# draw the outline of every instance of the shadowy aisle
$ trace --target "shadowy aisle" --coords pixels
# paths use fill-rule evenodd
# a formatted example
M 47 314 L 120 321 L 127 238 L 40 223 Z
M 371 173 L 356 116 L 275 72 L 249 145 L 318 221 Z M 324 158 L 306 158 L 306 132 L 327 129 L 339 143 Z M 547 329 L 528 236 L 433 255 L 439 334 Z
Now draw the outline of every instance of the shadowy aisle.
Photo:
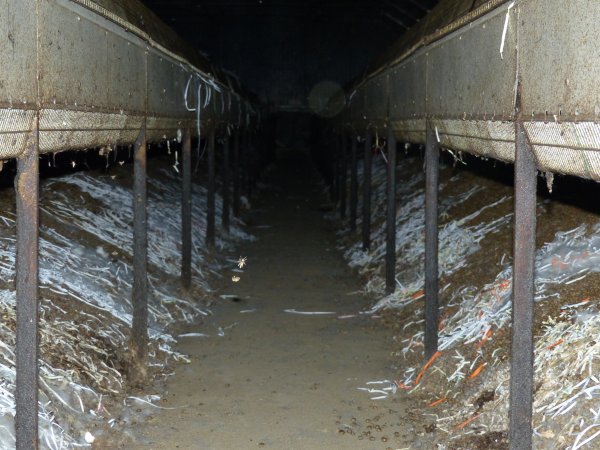
M 183 338 L 177 349 L 191 356 L 192 364 L 179 366 L 170 381 L 163 406 L 176 409 L 160 410 L 132 432 L 137 442 L 135 448 L 154 449 L 241 449 L 262 448 L 285 449 L 372 449 L 400 448 L 411 432 L 401 421 L 403 410 L 395 398 L 371 402 L 369 393 L 355 389 L 372 380 L 389 379 L 395 373 L 389 366 L 389 332 L 375 327 L 375 320 L 364 316 L 342 320 L 338 316 L 358 313 L 369 302 L 363 295 L 348 295 L 360 288 L 360 283 L 347 267 L 335 246 L 335 233 L 317 209 L 322 200 L 314 170 L 303 153 L 289 151 L 271 174 L 274 187 L 263 194 L 257 206 L 256 226 L 250 229 L 259 239 L 239 249 L 239 256 L 247 256 L 247 265 L 239 283 L 231 283 L 231 273 L 225 273 L 219 294 L 236 294 L 241 301 L 221 300 L 214 310 L 214 315 L 194 330 L 211 336 Z M 303 311 L 331 311 L 337 314 L 323 316 L 290 314 L 283 311 L 292 308 Z M 218 336 L 219 326 L 225 335 Z

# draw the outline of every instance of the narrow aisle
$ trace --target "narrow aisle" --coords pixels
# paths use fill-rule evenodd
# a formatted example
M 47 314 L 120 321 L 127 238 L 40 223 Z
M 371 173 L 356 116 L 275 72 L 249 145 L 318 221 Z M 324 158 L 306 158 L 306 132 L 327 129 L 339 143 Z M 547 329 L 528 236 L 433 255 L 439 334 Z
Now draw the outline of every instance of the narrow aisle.
M 238 283 L 231 283 L 231 273 L 225 273 L 220 294 L 236 294 L 241 301 L 223 300 L 214 308 L 214 315 L 194 330 L 211 336 L 183 338 L 177 349 L 191 356 L 191 364 L 179 366 L 168 384 L 167 400 L 162 406 L 177 409 L 160 410 L 135 432 L 139 448 L 166 449 L 241 449 L 262 448 L 285 449 L 372 449 L 400 448 L 406 429 L 402 432 L 400 404 L 389 398 L 381 402 L 369 400 L 370 394 L 356 389 L 369 381 L 390 378 L 394 372 L 389 366 L 390 332 L 374 326 L 375 320 L 365 317 L 338 320 L 338 316 L 357 314 L 369 301 L 361 295 L 349 295 L 360 287 L 335 247 L 335 234 L 318 209 L 321 199 L 313 173 L 307 169 L 308 161 L 299 154 L 290 153 L 273 173 L 275 187 L 262 195 L 252 231 L 259 239 L 239 250 L 240 255 L 247 257 L 247 266 Z M 332 315 L 301 315 L 286 313 L 286 309 L 336 312 Z M 225 336 L 217 335 L 220 326 Z

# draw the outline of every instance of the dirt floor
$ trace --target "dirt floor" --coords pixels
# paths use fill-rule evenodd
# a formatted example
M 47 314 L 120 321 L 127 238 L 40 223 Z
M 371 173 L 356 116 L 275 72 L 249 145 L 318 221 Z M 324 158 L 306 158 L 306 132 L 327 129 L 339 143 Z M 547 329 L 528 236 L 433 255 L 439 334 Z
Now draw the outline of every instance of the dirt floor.
M 249 228 L 259 239 L 244 246 L 231 258 L 248 257 L 243 273 L 225 273 L 217 294 L 233 296 L 221 300 L 213 309 L 214 315 L 201 324 L 185 329 L 183 333 L 203 333 L 210 336 L 182 338 L 177 350 L 190 355 L 191 363 L 178 365 L 166 388 L 160 409 L 144 409 L 149 415 L 137 424 L 135 420 L 96 444 L 94 448 L 193 449 L 273 448 L 278 449 L 396 449 L 409 447 L 417 424 L 404 419 L 406 406 L 393 397 L 377 401 L 369 400 L 372 394 L 356 389 L 373 380 L 393 379 L 395 372 L 391 365 L 391 330 L 378 325 L 379 319 L 357 314 L 370 304 L 371 300 L 356 292 L 362 287 L 336 249 L 335 232 L 331 224 L 323 219 L 322 204 L 324 200 L 314 172 L 313 179 L 306 179 L 308 160 L 299 153 L 291 152 L 285 156 L 269 182 L 272 186 L 261 195 Z M 287 314 L 286 310 L 336 313 L 324 315 Z M 240 276 L 239 283 L 232 282 L 232 276 Z
M 422 352 L 422 305 L 416 296 L 401 307 L 364 315 L 383 295 L 375 290 L 372 298 L 364 295 L 367 280 L 382 274 L 382 261 L 374 259 L 358 272 L 350 270 L 340 251 L 355 245 L 360 235 L 351 235 L 342 223 L 329 214 L 320 179 L 301 152 L 287 152 L 265 177 L 266 186 L 251 209 L 247 227 L 259 240 L 241 245 L 224 268 L 216 261 L 221 278 L 210 283 L 217 288 L 211 317 L 180 331 L 203 336 L 181 337 L 177 350 L 190 356 L 190 364 L 179 363 L 166 385 L 161 381 L 134 395 L 156 394 L 162 398 L 152 406 L 141 404 L 135 412 L 117 418 L 117 426 L 99 434 L 93 448 L 184 449 L 270 448 L 277 449 L 396 449 L 507 450 L 508 382 L 510 326 L 496 324 L 480 339 L 445 349 L 427 371 Z M 536 304 L 536 376 L 535 449 L 565 449 L 568 443 L 590 438 L 587 412 L 595 405 L 593 397 L 551 420 L 545 410 L 577 394 L 573 385 L 598 383 L 596 378 L 573 366 L 578 355 L 590 355 L 595 344 L 599 275 L 594 269 L 569 282 L 553 284 L 552 276 L 563 276 L 575 262 L 560 263 L 555 274 L 543 275 L 550 285 Z M 483 240 L 461 268 L 440 278 L 441 291 L 441 336 L 461 330 L 452 322 L 454 313 L 481 307 L 469 299 L 473 298 L 485 306 L 488 292 L 498 296 L 511 289 L 503 271 L 512 254 L 512 167 L 472 159 L 468 166 L 445 164 L 441 174 L 441 201 L 455 199 L 475 186 L 478 190 L 468 200 L 444 211 L 442 228 L 479 210 L 485 211 L 473 221 L 486 224 L 508 217 Z M 543 248 L 557 241 L 557 231 L 577 235 L 575 227 L 583 226 L 594 235 L 599 213 L 595 200 L 600 193 L 600 186 L 562 176 L 550 195 L 540 182 L 538 200 L 538 266 L 542 265 Z M 589 263 L 600 247 L 586 232 L 562 250 L 554 247 L 551 267 L 575 253 Z M 399 174 L 405 186 L 422 170 L 422 158 L 409 156 Z M 396 274 L 412 273 L 421 262 L 406 258 L 407 242 L 400 250 Z M 410 204 L 406 196 L 422 190 L 421 182 L 399 198 L 399 206 Z M 357 388 L 399 388 L 388 396 Z M 373 229 L 381 231 L 382 211 L 375 209 Z M 320 315 L 296 315 L 285 310 L 332 313 Z M 247 257 L 247 267 L 236 272 L 237 258 Z M 381 206 L 381 176 L 373 204 Z M 451 382 L 448 377 L 461 371 L 465 373 Z M 407 380 L 419 372 L 420 383 Z M 418 214 L 417 203 L 409 219 Z M 581 196 L 583 187 L 590 195 Z

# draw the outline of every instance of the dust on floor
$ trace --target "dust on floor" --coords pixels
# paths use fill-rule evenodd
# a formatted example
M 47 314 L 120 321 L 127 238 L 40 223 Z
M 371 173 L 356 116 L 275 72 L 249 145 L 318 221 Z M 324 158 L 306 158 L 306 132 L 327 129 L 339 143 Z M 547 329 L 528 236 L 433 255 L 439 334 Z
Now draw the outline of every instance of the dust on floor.
M 244 244 L 232 258 L 231 269 L 236 269 L 235 260 L 247 256 L 247 265 L 242 272 L 232 271 L 224 274 L 219 291 L 225 295 L 214 309 L 214 316 L 201 325 L 188 328 L 183 332 L 209 335 L 184 337 L 176 349 L 190 355 L 191 364 L 175 368 L 176 375 L 167 383 L 162 409 L 151 409 L 151 416 L 125 427 L 123 436 L 114 435 L 99 446 L 147 449 L 220 449 L 243 448 L 304 449 L 394 449 L 408 447 L 419 424 L 406 418 L 406 401 L 389 396 L 383 401 L 369 400 L 374 395 L 358 389 L 369 382 L 388 379 L 396 373 L 390 366 L 390 332 L 379 325 L 380 319 L 358 314 L 370 305 L 370 299 L 359 293 L 359 281 L 346 266 L 336 246 L 334 231 L 319 211 L 322 199 L 313 174 L 308 180 L 305 174 L 310 172 L 305 158 L 291 153 L 277 171 L 271 171 L 273 188 L 264 193 L 249 229 L 258 237 L 257 242 Z M 239 282 L 233 284 L 231 276 L 240 276 Z M 307 312 L 332 314 L 298 314 Z

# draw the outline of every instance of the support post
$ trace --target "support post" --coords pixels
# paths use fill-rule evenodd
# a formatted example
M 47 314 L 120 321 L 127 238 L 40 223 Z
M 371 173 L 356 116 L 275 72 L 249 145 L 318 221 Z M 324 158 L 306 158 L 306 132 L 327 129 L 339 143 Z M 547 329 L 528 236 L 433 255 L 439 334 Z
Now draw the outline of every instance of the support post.
M 357 210 L 358 202 L 358 191 L 357 148 L 357 136 L 352 136 L 351 151 L 351 163 L 350 186 L 350 231 L 352 232 L 356 231 Z
M 515 126 L 516 141 L 515 170 L 515 196 L 513 280 L 512 332 L 511 355 L 509 446 L 511 450 L 524 450 L 532 448 L 532 423 L 534 342 L 533 341 L 534 309 L 534 281 L 536 222 L 536 196 L 537 176 L 535 160 L 522 123 L 516 121 Z
M 229 159 L 229 155 L 230 145 L 229 138 L 226 138 L 223 143 L 222 182 L 222 227 L 228 234 L 230 227 L 230 200 L 229 177 L 230 164 Z
M 206 241 L 207 246 L 211 248 L 214 247 L 215 241 L 215 130 L 213 129 L 209 132 L 208 153 L 208 175 L 207 198 L 207 218 Z
M 133 245 L 133 276 L 132 297 L 133 315 L 130 348 L 132 359 L 129 374 L 130 382 L 135 385 L 142 383 L 146 379 L 148 348 L 148 316 L 147 293 L 148 289 L 147 270 L 147 186 L 146 163 L 146 125 L 145 120 L 134 146 L 134 183 L 133 202 L 134 222 Z
M 185 129 L 183 137 L 182 156 L 182 250 L 182 259 L 181 276 L 182 286 L 187 292 L 191 287 L 191 271 L 192 249 L 192 188 L 191 165 L 191 133 L 189 129 Z
M 372 133 L 367 132 L 364 149 L 364 165 L 363 188 L 363 208 L 362 212 L 363 217 L 362 224 L 362 247 L 364 251 L 368 251 L 370 249 L 371 217 L 371 183 L 372 161 Z
M 15 180 L 17 221 L 16 280 L 16 390 L 15 394 L 16 412 L 15 422 L 16 428 L 16 450 L 38 449 L 38 235 L 39 223 L 38 212 L 39 190 L 39 142 L 38 121 L 36 117 L 34 128 L 29 136 L 24 152 L 17 159 L 17 176 Z
M 340 189 L 339 187 L 340 195 L 340 218 L 343 220 L 346 216 L 347 183 L 347 135 L 344 131 L 341 136 L 341 140 L 340 171 Z
M 233 215 L 237 218 L 240 214 L 240 161 L 239 157 L 240 135 L 240 130 L 234 134 L 233 151 Z
M 391 293 L 395 292 L 396 282 L 395 278 L 396 256 L 396 152 L 396 140 L 392 130 L 390 129 L 387 142 L 387 147 L 388 153 L 387 160 L 387 206 L 386 229 L 386 292 Z
M 439 318 L 438 285 L 438 200 L 439 178 L 439 143 L 434 129 L 429 124 L 427 128 L 425 162 L 426 170 L 425 215 L 425 333 L 424 337 L 425 351 L 425 358 L 429 359 L 438 349 L 438 322 Z

